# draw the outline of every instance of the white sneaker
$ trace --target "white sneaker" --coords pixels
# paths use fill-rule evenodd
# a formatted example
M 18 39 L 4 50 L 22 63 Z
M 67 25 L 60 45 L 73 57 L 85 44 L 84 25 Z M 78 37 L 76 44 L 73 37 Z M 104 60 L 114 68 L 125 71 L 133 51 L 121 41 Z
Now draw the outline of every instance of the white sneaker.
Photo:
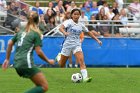
M 69 64 L 69 67 L 72 68 L 72 64 Z
M 83 78 L 83 82 L 91 82 L 92 78 L 93 77 L 88 77 L 84 79 Z
M 58 54 L 55 59 L 56 62 L 59 62 L 61 58 L 61 53 L 58 53 Z
M 77 66 L 79 65 L 75 64 L 75 68 L 79 67 Z

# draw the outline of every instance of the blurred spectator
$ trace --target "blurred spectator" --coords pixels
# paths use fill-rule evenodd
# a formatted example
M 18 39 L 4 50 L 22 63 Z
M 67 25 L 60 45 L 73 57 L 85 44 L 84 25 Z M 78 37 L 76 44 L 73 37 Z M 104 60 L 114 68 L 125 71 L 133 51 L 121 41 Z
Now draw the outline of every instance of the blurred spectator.
M 105 14 L 105 9 L 103 8 L 101 8 L 99 12 L 96 16 L 96 20 L 103 20 L 103 18 Z
M 57 3 L 61 0 L 56 0 L 53 2 L 53 6 L 54 8 L 59 4 Z
M 47 27 L 46 23 L 44 19 L 44 15 L 42 15 L 40 16 L 39 25 L 39 29 L 41 30 L 42 34 L 45 34 L 47 31 Z
M 92 3 L 92 0 L 88 0 L 85 2 L 85 6 L 90 6 L 91 9 L 93 5 Z
M 95 16 L 96 20 L 103 20 L 103 19 L 105 15 L 105 9 L 102 7 L 97 15 Z M 100 27 L 100 26 L 95 27 L 97 28 L 98 31 Z M 97 22 L 98 26 L 101 22 Z M 102 32 L 101 35 L 103 35 Z
M 48 23 L 46 25 L 47 29 L 45 33 L 44 34 L 48 33 L 49 32 L 54 28 L 56 27 L 55 20 L 54 16 L 50 16 L 48 20 Z M 49 35 L 53 34 L 55 32 L 51 32 Z
M 116 2 L 113 2 L 113 13 L 116 14 L 114 15 L 119 14 L 118 5 Z
M 124 8 L 122 8 L 120 12 L 120 17 L 119 17 L 121 21 L 121 24 L 126 25 L 127 25 L 128 21 L 127 12 L 126 14 L 126 9 Z
M 119 33 L 119 28 L 122 27 L 121 24 L 123 24 L 121 22 L 114 22 L 113 25 L 115 25 L 116 24 L 116 26 L 113 26 L 113 29 L 110 30 L 111 31 L 110 33 L 115 34 L 115 37 L 122 37 L 122 35 Z M 121 16 L 119 14 L 116 15 L 111 19 L 115 21 L 119 21 L 120 20 L 119 17 Z M 112 32 L 113 30 L 114 32 Z M 118 26 L 117 25 L 118 25 Z M 120 25 L 120 26 L 119 25 Z
M 23 10 L 20 11 L 20 15 L 21 19 L 27 20 L 28 13 L 30 12 L 29 7 L 30 6 L 26 6 Z
M 66 12 L 64 17 L 63 21 L 70 19 L 71 15 L 70 12 Z
M 68 6 L 66 11 L 68 12 L 72 12 L 70 11 L 74 9 L 74 8 L 78 8 L 77 7 L 74 1 L 71 1 L 70 5 Z
M 69 7 L 71 3 L 71 0 L 64 0 L 63 2 L 63 6 L 65 10 L 66 11 L 67 11 L 67 7 Z
M 5 11 L 7 7 L 6 1 L 4 0 L 0 0 L 0 11 Z
M 16 10 L 19 15 L 21 10 L 20 7 L 20 3 L 18 2 L 14 2 L 15 4 L 15 10 Z
M 108 2 L 107 1 L 103 1 L 103 6 L 99 6 L 99 10 L 103 7 L 105 11 L 105 16 L 109 11 Z
M 20 0 L 19 5 L 20 3 L 20 9 L 23 10 L 29 5 L 27 5 L 25 4 L 25 0 Z
M 48 5 L 48 9 L 51 9 L 52 11 L 52 15 L 55 16 L 56 16 L 56 12 L 54 7 L 53 6 L 53 2 L 49 2 Z
M 100 0 L 97 2 L 97 6 L 103 5 L 103 2 L 106 0 Z
M 115 1 L 118 5 L 118 7 L 119 13 L 122 8 L 123 8 L 124 0 L 115 0 Z
M 7 6 L 8 8 L 10 6 L 12 2 L 15 2 L 15 0 L 6 0 Z
M 80 4 L 79 7 L 82 11 L 86 11 L 86 4 L 84 3 L 82 4 Z
M 128 8 L 133 15 L 138 18 L 140 17 L 140 5 L 139 0 L 133 0 L 133 3 L 130 3 L 129 7 L 128 5 Z
M 91 32 L 96 36 L 100 36 L 100 32 L 97 31 L 95 23 L 96 24 L 98 23 L 94 21 L 96 20 L 94 15 L 92 15 L 90 20 L 92 21 L 89 22 L 88 29 L 89 31 L 93 31 Z
M 9 7 L 7 11 L 8 14 L 5 22 L 3 25 L 4 26 L 9 25 L 13 31 L 15 28 L 15 23 L 14 25 L 15 22 L 13 21 L 17 19 L 16 15 L 17 17 L 18 13 L 16 6 L 15 8 L 15 4 L 16 3 L 12 2 Z M 18 23 L 17 21 L 16 26 Z M 13 24 L 11 23 L 14 22 Z
M 98 6 L 97 7 L 97 2 L 95 1 L 93 1 L 93 4 L 91 10 L 92 14 L 96 15 L 97 14 L 99 13 Z
M 45 22 L 48 23 L 48 19 L 50 16 L 54 16 L 52 9 L 47 9 L 46 13 L 44 15 Z
M 112 19 L 115 15 L 113 12 L 113 7 L 111 6 L 109 6 L 109 12 L 105 15 L 107 15 L 109 20 L 113 20 Z
M 63 6 L 63 2 L 64 1 L 60 0 L 55 8 L 57 12 L 58 11 L 60 14 L 60 15 L 64 17 L 65 11 L 65 10 Z
M 78 21 L 85 25 L 88 25 L 88 18 L 89 17 L 85 16 L 85 11 L 81 11 L 81 16 L 80 16 Z
M 62 23 L 64 18 L 65 17 L 61 15 L 59 11 L 56 11 L 57 14 L 55 18 L 56 25 L 58 25 Z
M 89 4 L 87 7 L 86 5 L 85 16 L 89 17 L 88 18 L 89 21 L 90 19 L 90 18 L 93 13 L 92 14 Z
M 35 5 L 36 6 L 32 8 L 32 11 L 34 11 L 38 13 L 40 15 L 44 14 L 42 9 L 40 9 L 40 5 L 39 1 L 36 1 Z
M 103 17 L 103 19 L 104 21 L 99 24 L 101 24 L 105 25 L 106 26 L 101 26 L 99 25 L 98 30 L 100 31 L 101 35 L 103 35 L 105 37 L 110 37 L 111 36 L 109 32 L 110 30 L 110 25 L 109 27 L 110 23 L 111 22 L 105 22 L 109 19 L 108 18 L 105 14 Z

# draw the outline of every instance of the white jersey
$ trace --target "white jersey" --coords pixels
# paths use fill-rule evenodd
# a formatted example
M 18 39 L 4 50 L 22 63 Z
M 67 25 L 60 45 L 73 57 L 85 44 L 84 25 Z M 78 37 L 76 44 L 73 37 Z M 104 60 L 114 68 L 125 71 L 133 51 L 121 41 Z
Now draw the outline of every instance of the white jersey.
M 70 33 L 68 34 L 70 35 L 66 36 L 65 41 L 64 39 L 63 47 L 68 48 L 78 46 L 80 45 L 81 46 L 80 40 L 80 36 L 81 32 L 88 32 L 88 30 L 84 25 L 79 22 L 80 23 L 76 23 L 71 19 L 64 21 L 63 24 L 66 30 L 66 32 Z

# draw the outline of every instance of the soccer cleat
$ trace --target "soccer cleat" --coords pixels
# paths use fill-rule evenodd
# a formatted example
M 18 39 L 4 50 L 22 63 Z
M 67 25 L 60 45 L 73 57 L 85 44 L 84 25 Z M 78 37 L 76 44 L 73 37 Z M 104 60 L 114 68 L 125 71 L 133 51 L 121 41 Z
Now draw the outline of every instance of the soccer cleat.
M 61 58 L 61 53 L 58 53 L 58 54 L 55 59 L 56 63 L 57 61 L 58 63 Z
M 84 79 L 83 78 L 83 82 L 91 82 L 92 78 L 93 77 L 88 77 Z

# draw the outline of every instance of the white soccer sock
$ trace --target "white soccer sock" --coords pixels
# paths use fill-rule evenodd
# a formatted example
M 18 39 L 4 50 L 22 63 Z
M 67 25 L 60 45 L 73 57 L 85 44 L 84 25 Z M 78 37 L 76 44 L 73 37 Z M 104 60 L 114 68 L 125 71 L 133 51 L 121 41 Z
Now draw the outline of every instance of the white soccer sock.
M 69 67 L 72 68 L 72 64 L 69 64 Z
M 87 78 L 88 77 L 87 72 L 87 70 L 86 69 L 82 69 L 81 72 L 81 73 L 83 77 L 83 79 Z
M 76 63 L 75 65 L 76 69 L 78 66 Z

